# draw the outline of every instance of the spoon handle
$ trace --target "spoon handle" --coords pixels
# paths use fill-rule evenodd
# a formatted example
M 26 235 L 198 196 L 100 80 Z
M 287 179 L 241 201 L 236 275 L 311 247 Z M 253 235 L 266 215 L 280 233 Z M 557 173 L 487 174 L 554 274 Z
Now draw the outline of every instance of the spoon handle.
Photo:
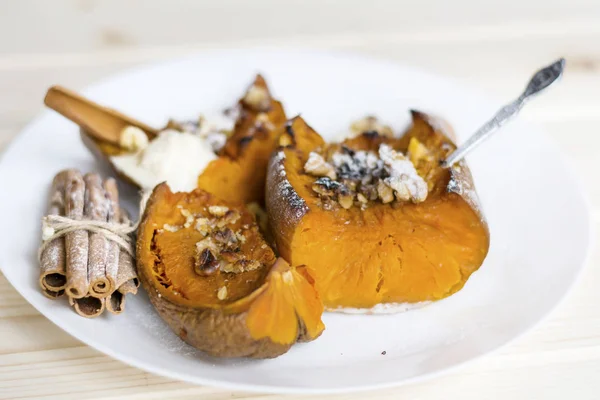
M 532 77 L 525 90 L 517 99 L 501 108 L 494 116 L 481 127 L 463 144 L 458 148 L 445 160 L 441 162 L 442 167 L 448 168 L 463 158 L 481 143 L 488 138 L 504 124 L 518 113 L 529 99 L 533 96 L 541 92 L 561 77 L 563 73 L 566 59 L 562 58 L 552 64 L 540 70 Z

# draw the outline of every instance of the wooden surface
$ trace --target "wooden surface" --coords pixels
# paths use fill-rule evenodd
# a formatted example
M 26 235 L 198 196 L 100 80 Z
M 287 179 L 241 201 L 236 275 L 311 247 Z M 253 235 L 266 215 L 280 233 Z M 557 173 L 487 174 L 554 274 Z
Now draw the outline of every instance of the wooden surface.
M 593 208 L 596 231 L 600 230 L 600 170 L 596 163 L 600 157 L 600 3 L 596 0 L 504 0 L 495 4 L 473 0 L 401 2 L 396 0 L 251 0 L 172 1 L 142 0 L 20 0 L 0 3 L 0 151 L 40 109 L 45 88 L 56 82 L 76 89 L 130 66 L 169 58 L 208 48 L 260 46 L 293 46 L 354 51 L 413 65 L 451 76 L 506 100 L 514 96 L 534 69 L 562 55 L 569 59 L 565 80 L 548 96 L 537 100 L 524 110 L 523 117 L 542 125 L 569 155 L 585 183 Z M 600 268 L 599 245 L 597 240 L 591 262 L 570 296 L 544 323 L 512 344 L 461 369 L 430 381 L 388 390 L 352 395 L 325 396 L 330 399 L 437 399 L 441 398 L 482 399 L 598 399 L 600 395 Z M 257 395 L 196 386 L 167 379 L 129 367 L 78 342 L 38 314 L 1 276 L 0 281 L 0 399 L 49 398 L 153 399 L 200 398 L 207 400 L 279 398 L 273 395 Z M 289 400 L 301 396 L 281 396 Z

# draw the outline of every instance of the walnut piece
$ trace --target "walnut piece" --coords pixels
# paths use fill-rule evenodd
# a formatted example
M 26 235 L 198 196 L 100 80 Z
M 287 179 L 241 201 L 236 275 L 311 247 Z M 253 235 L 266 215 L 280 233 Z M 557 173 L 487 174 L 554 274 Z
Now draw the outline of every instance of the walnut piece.
M 208 210 L 211 215 L 218 217 L 223 217 L 229 210 L 229 208 L 225 206 L 220 206 L 214 205 L 208 207 Z
M 357 199 L 360 203 L 365 204 L 369 201 L 368 200 L 362 193 L 358 193 L 357 195 Z
M 199 218 L 197 219 L 196 220 L 195 229 L 200 232 L 203 236 L 207 236 L 210 232 L 211 228 L 210 227 L 210 223 L 208 218 Z
M 326 176 L 333 180 L 337 179 L 337 175 L 334 167 L 325 160 L 322 156 L 315 152 L 311 152 L 304 166 L 304 171 L 309 174 L 314 176 L 321 177 Z
M 181 228 L 182 227 L 168 224 L 164 224 L 163 227 L 164 230 L 170 232 L 176 232 L 180 230 Z
M 229 273 L 240 273 L 254 270 L 260 268 L 261 264 L 258 260 L 250 260 L 242 258 L 234 262 L 227 263 L 221 265 L 221 271 Z
M 379 154 L 384 163 L 389 174 L 388 178 L 384 179 L 385 184 L 391 187 L 395 192 L 396 198 L 400 201 L 412 201 L 416 203 L 422 202 L 427 198 L 428 190 L 428 184 L 418 174 L 414 166 L 411 161 L 399 152 L 394 151 L 388 144 L 382 144 L 379 149 Z
M 220 263 L 219 262 L 213 253 L 209 248 L 205 248 L 201 251 L 197 251 L 195 258 L 194 271 L 199 275 L 204 276 L 208 276 L 212 275 L 218 271 Z
M 394 196 L 393 189 L 382 181 L 378 182 L 377 190 L 379 199 L 385 204 L 392 202 L 394 200 Z
M 186 220 L 183 226 L 185 227 L 183 228 L 187 228 L 191 227 L 194 222 L 195 219 L 194 216 L 189 210 L 181 208 L 180 211 L 180 212 L 186 219 Z
M 235 224 L 241 217 L 240 213 L 238 211 L 234 210 L 229 210 L 225 212 L 225 213 L 218 222 L 216 226 L 221 226 L 221 223 L 226 225 L 227 224 Z
M 346 194 L 342 194 L 338 196 L 338 201 L 341 206 L 345 209 L 348 209 L 352 207 L 354 200 L 354 195 L 349 192 Z
M 254 110 L 257 111 L 266 111 L 270 108 L 270 104 L 271 100 L 268 91 L 264 88 L 254 85 L 252 85 L 247 91 L 243 99 L 243 102 Z

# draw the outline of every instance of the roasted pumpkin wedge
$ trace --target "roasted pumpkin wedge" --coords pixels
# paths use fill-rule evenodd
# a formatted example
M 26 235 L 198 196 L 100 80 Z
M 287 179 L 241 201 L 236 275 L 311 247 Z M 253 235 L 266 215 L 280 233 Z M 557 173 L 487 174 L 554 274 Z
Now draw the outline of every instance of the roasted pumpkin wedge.
M 296 341 L 308 341 L 317 338 L 324 328 L 321 318 L 323 306 L 314 286 L 314 280 L 305 267 L 291 267 L 284 259 L 278 259 L 259 233 L 254 217 L 244 208 L 225 203 L 206 191 L 197 189 L 189 193 L 182 192 L 172 193 L 166 184 L 161 184 L 154 189 L 150 197 L 138 232 L 137 249 L 138 273 L 153 305 L 174 332 L 191 345 L 214 356 L 235 357 L 270 358 L 285 353 Z
M 266 173 L 269 160 L 278 143 L 280 128 L 286 120 L 285 112 L 281 103 L 273 98 L 263 77 L 258 75 L 243 97 L 238 103 L 240 113 L 233 132 L 219 153 L 219 158 L 211 162 L 200 176 L 198 180 L 198 187 L 208 190 L 219 197 L 234 202 L 243 204 L 254 202 L 262 204 L 264 200 Z
M 413 126 L 399 139 L 370 130 L 338 144 L 328 144 L 299 116 L 288 122 L 281 137 L 282 146 L 273 156 L 268 169 L 266 205 L 279 254 L 291 263 L 308 265 L 326 309 L 351 308 L 370 309 L 379 304 L 395 305 L 437 300 L 450 295 L 461 289 L 471 274 L 479 268 L 486 257 L 489 245 L 489 232 L 480 207 L 470 172 L 463 160 L 450 169 L 442 169 L 438 163 L 455 149 L 448 126 L 442 120 L 413 110 Z

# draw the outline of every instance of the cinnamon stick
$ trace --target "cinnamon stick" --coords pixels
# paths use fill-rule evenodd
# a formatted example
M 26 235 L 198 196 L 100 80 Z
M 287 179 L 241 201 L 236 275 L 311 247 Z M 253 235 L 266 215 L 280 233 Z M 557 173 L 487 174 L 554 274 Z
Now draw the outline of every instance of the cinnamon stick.
M 112 178 L 108 178 L 104 183 L 105 195 L 108 202 L 108 211 L 107 220 L 111 223 L 118 223 L 121 219 L 121 212 L 119 204 L 119 195 L 116 180 Z M 108 251 L 106 262 L 105 275 L 109 282 L 113 293 L 118 287 L 117 282 L 117 277 L 119 265 L 119 255 L 121 251 L 120 247 L 117 243 L 110 241 Z
M 88 232 L 84 230 L 79 230 L 67 233 L 65 237 L 67 286 L 66 291 L 69 297 L 77 299 L 85 297 L 88 291 L 89 284 L 87 267 L 88 265 Z M 65 188 L 65 216 L 75 220 L 82 220 L 84 211 L 85 183 L 83 177 L 79 171 L 73 170 L 69 170 L 67 174 L 68 179 Z
M 125 307 L 126 293 L 136 294 L 139 284 L 133 258 L 126 251 L 121 251 L 119 258 L 119 268 L 116 281 L 118 289 L 111 294 L 107 299 L 106 306 L 109 311 L 116 314 L 123 312 Z
M 106 264 L 108 257 L 110 242 L 103 233 L 91 232 L 89 236 L 88 278 L 90 295 L 100 298 L 108 296 L 113 290 L 111 283 L 106 276 Z M 84 206 L 84 215 L 85 219 L 105 222 L 108 218 L 108 214 L 109 202 L 105 195 L 102 178 L 98 174 L 92 173 L 84 175 L 84 181 L 86 186 Z
M 101 315 L 105 308 L 105 298 L 98 298 L 91 296 L 86 296 L 82 298 L 75 298 L 69 297 L 69 302 L 71 306 L 73 306 L 77 314 L 87 318 L 93 318 Z
M 65 243 L 64 238 L 60 237 L 51 241 L 46 247 L 42 253 L 40 259 L 40 278 L 39 283 L 44 294 L 50 298 L 57 298 L 64 294 L 64 290 L 67 284 L 66 273 L 66 266 Z M 65 211 L 65 187 L 70 171 L 66 170 L 58 173 L 55 177 L 52 184 L 48 211 L 48 215 L 64 215 Z

